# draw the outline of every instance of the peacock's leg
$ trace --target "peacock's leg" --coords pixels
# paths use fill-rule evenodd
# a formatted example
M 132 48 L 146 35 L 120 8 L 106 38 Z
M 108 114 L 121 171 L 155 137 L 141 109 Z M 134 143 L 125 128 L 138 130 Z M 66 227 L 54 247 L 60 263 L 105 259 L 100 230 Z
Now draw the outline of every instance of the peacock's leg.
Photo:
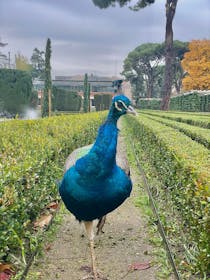
M 99 220 L 97 226 L 98 230 L 97 228 L 97 234 L 96 232 L 97 236 L 100 232 L 103 233 L 102 229 L 105 223 L 106 219 L 106 215 L 104 216 L 102 216 Z
M 91 253 L 92 267 L 93 272 L 94 280 L 97 280 L 98 278 L 98 276 L 96 268 L 96 261 L 94 247 L 94 240 L 90 240 L 90 249 Z
M 85 226 L 86 230 L 90 243 L 91 260 L 93 276 L 93 279 L 96 280 L 98 279 L 98 276 L 96 268 L 96 261 L 94 247 L 94 234 L 93 225 L 93 221 L 84 221 Z

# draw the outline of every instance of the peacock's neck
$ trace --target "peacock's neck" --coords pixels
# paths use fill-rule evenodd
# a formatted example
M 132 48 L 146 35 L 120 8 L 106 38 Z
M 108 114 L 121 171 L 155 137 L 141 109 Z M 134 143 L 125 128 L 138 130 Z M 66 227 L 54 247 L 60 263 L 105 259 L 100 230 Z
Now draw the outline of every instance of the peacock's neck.
M 114 118 L 110 118 L 108 117 L 104 124 L 99 128 L 98 134 L 95 142 L 93 146 L 87 155 L 83 157 L 76 162 L 76 169 L 80 174 L 85 176 L 89 178 L 89 181 L 96 180 L 93 178 L 99 178 L 106 177 L 108 173 L 112 170 L 116 163 L 116 157 L 117 141 L 118 135 L 117 120 Z
M 94 145 L 92 151 L 96 153 L 101 162 L 102 163 L 106 166 L 111 165 L 115 164 L 116 160 L 116 153 L 117 143 L 118 133 L 117 124 L 117 120 L 107 118 L 106 122 L 100 127 L 99 132 Z
M 111 110 L 110 110 L 108 115 L 107 118 L 106 122 L 115 124 L 117 127 L 117 122 L 120 116 L 120 115 L 117 114 L 113 112 L 113 111 L 112 107 Z

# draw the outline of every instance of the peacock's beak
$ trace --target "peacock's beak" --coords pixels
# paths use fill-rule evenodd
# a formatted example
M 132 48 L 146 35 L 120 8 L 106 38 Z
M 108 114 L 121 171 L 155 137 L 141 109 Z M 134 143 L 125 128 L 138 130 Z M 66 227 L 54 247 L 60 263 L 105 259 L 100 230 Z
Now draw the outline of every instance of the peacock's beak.
M 131 105 L 129 107 L 128 105 L 127 113 L 137 115 L 137 113 Z

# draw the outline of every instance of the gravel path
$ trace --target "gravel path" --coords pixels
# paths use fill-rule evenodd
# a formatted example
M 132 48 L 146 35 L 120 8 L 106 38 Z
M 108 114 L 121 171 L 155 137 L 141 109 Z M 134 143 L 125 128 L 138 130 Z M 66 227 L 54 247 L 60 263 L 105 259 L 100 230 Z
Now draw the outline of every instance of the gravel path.
M 97 265 L 98 269 L 107 280 L 118 280 L 122 279 L 129 280 L 144 280 L 151 280 L 156 279 L 155 274 L 158 266 L 153 265 L 152 248 L 149 244 L 148 230 L 146 222 L 141 213 L 139 208 L 134 206 L 134 202 L 135 198 L 138 194 L 138 186 L 141 180 L 138 175 L 131 169 L 131 176 L 134 186 L 131 197 L 122 205 L 113 212 L 108 215 L 104 229 L 104 233 L 95 237 L 95 249 Z M 33 265 L 31 270 L 37 272 L 38 279 L 43 280 L 53 280 L 57 279 L 64 280 L 80 280 L 88 273 L 84 270 L 90 265 L 90 259 L 88 243 L 83 226 L 76 221 L 73 215 L 66 211 L 64 211 L 63 221 L 58 231 L 54 242 L 50 245 L 50 250 L 46 252 L 43 258 L 38 260 L 38 266 Z M 150 261 L 151 267 L 147 269 L 130 271 L 129 266 L 135 263 L 144 263 Z M 125 155 L 125 148 L 122 136 L 119 136 L 118 154 Z M 121 157 L 120 161 L 125 162 L 125 157 Z

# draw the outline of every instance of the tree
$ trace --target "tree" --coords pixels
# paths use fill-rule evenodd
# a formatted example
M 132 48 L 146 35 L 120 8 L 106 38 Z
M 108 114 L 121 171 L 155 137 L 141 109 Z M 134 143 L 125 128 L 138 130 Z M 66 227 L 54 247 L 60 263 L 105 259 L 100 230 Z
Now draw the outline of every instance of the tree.
M 44 55 L 45 55 L 44 51 L 41 51 L 37 48 L 36 47 L 33 51 L 31 58 L 32 70 L 32 78 L 44 79 L 45 69 L 45 60 Z
M 90 113 L 90 91 L 91 87 L 90 83 L 88 83 L 88 110 Z
M 11 69 L 0 69 L 0 112 L 6 113 L 4 115 L 10 114 L 14 117 L 16 114 L 23 115 L 25 107 L 35 107 L 37 99 L 36 99 L 32 90 L 32 81 L 30 73 L 23 71 Z
M 28 60 L 27 57 L 26 57 L 20 53 L 19 52 L 16 56 L 15 54 L 15 60 L 16 68 L 17 70 L 28 71 L 28 72 L 31 71 L 32 68 L 31 65 L 30 65 Z
M 5 46 L 9 44 L 7 43 L 6 43 L 0 42 L 0 47 L 4 47 Z
M 165 44 L 165 66 L 166 64 L 164 78 L 163 94 L 163 98 L 162 103 L 161 105 L 162 109 L 167 110 L 169 106 L 169 102 L 171 93 L 173 77 L 172 73 L 173 55 L 173 31 L 172 24 L 175 13 L 178 0 L 166 0 L 166 21 Z M 121 7 L 129 3 L 132 0 L 92 0 L 95 5 L 101 8 L 106 8 L 110 6 L 114 6 L 117 2 Z M 149 5 L 154 3 L 156 1 L 154 0 L 138 0 L 134 7 L 130 8 L 136 11 Z
M 154 70 L 154 77 L 155 75 L 154 84 L 153 83 L 154 90 L 153 97 L 156 98 L 160 98 L 162 95 L 163 80 L 164 76 L 165 69 L 165 65 L 161 64 L 159 64 Z
M 158 67 L 161 63 L 163 56 L 163 44 L 147 43 L 149 44 L 143 44 L 139 46 L 129 53 L 127 57 L 124 62 L 124 69 L 122 73 L 131 83 L 135 85 L 137 91 L 141 90 L 143 92 L 139 94 L 144 97 L 144 95 L 148 98 L 154 97 L 154 87 L 155 79 L 159 76 L 160 72 L 158 71 L 162 68 Z M 146 95 L 145 93 L 146 90 Z
M 183 42 L 176 40 L 173 43 L 173 54 L 174 58 L 173 69 L 173 84 L 178 94 L 179 93 L 180 93 L 182 85 L 182 81 L 185 75 L 185 73 L 181 64 L 181 60 L 183 59 L 185 53 L 189 50 L 188 47 L 188 42 Z
M 51 42 L 49 38 L 48 37 L 46 45 L 45 60 L 45 74 L 44 89 L 44 93 L 42 103 L 42 117 L 49 116 L 51 115 L 51 95 L 52 89 L 51 70 L 51 66 L 50 62 L 51 54 Z
M 1 52 L 0 53 L 0 68 L 7 68 L 9 67 L 10 69 L 10 59 L 6 56 L 8 55 L 6 55 Z M 0 42 L 0 47 L 4 47 L 9 44 L 7 43 Z
M 187 91 L 188 90 L 209 90 L 210 88 L 210 40 L 194 40 L 189 43 L 189 52 L 184 53 L 184 58 L 181 63 L 184 70 L 186 74 L 184 79 L 183 80 L 183 89 Z
M 101 8 L 108 8 L 110 6 L 115 6 L 116 2 L 117 3 L 122 7 L 131 1 L 132 0 L 92 0 L 95 5 Z M 139 0 L 135 6 L 132 8 L 135 10 L 140 10 L 138 9 L 143 8 L 150 4 L 154 3 L 156 1 L 154 0 Z
M 128 81 L 130 81 L 132 88 L 132 96 L 135 102 L 135 105 L 137 105 L 140 98 L 146 96 L 146 90 L 143 76 L 142 74 L 138 74 L 140 75 L 130 76 L 130 79 L 126 74 L 125 76 Z
M 164 110 L 168 110 L 169 108 L 170 97 L 172 88 L 173 78 L 173 67 L 172 67 L 174 62 L 173 51 L 173 30 L 172 26 L 173 20 L 175 13 L 178 0 L 166 0 L 166 22 L 165 43 L 165 69 L 164 76 L 163 89 L 162 96 L 163 94 L 161 105 L 161 109 Z
M 163 86 L 163 81 L 165 69 L 165 65 L 163 64 L 164 54 L 164 43 L 162 44 L 147 43 L 139 46 L 129 53 L 127 57 L 124 61 L 123 70 L 122 74 L 129 80 L 134 90 L 135 100 L 138 101 L 137 99 L 141 97 L 160 97 Z M 188 43 L 183 42 L 179 41 L 174 41 L 173 46 L 174 44 L 173 51 L 174 62 L 172 66 L 173 74 L 173 84 L 178 92 L 180 91 L 181 83 L 183 75 L 183 71 L 180 62 L 188 48 Z
M 90 104 L 90 86 L 88 82 L 88 76 L 86 72 L 84 79 L 84 87 L 83 98 L 84 96 L 83 105 L 83 110 L 85 113 L 89 111 L 90 107 L 89 102 Z

